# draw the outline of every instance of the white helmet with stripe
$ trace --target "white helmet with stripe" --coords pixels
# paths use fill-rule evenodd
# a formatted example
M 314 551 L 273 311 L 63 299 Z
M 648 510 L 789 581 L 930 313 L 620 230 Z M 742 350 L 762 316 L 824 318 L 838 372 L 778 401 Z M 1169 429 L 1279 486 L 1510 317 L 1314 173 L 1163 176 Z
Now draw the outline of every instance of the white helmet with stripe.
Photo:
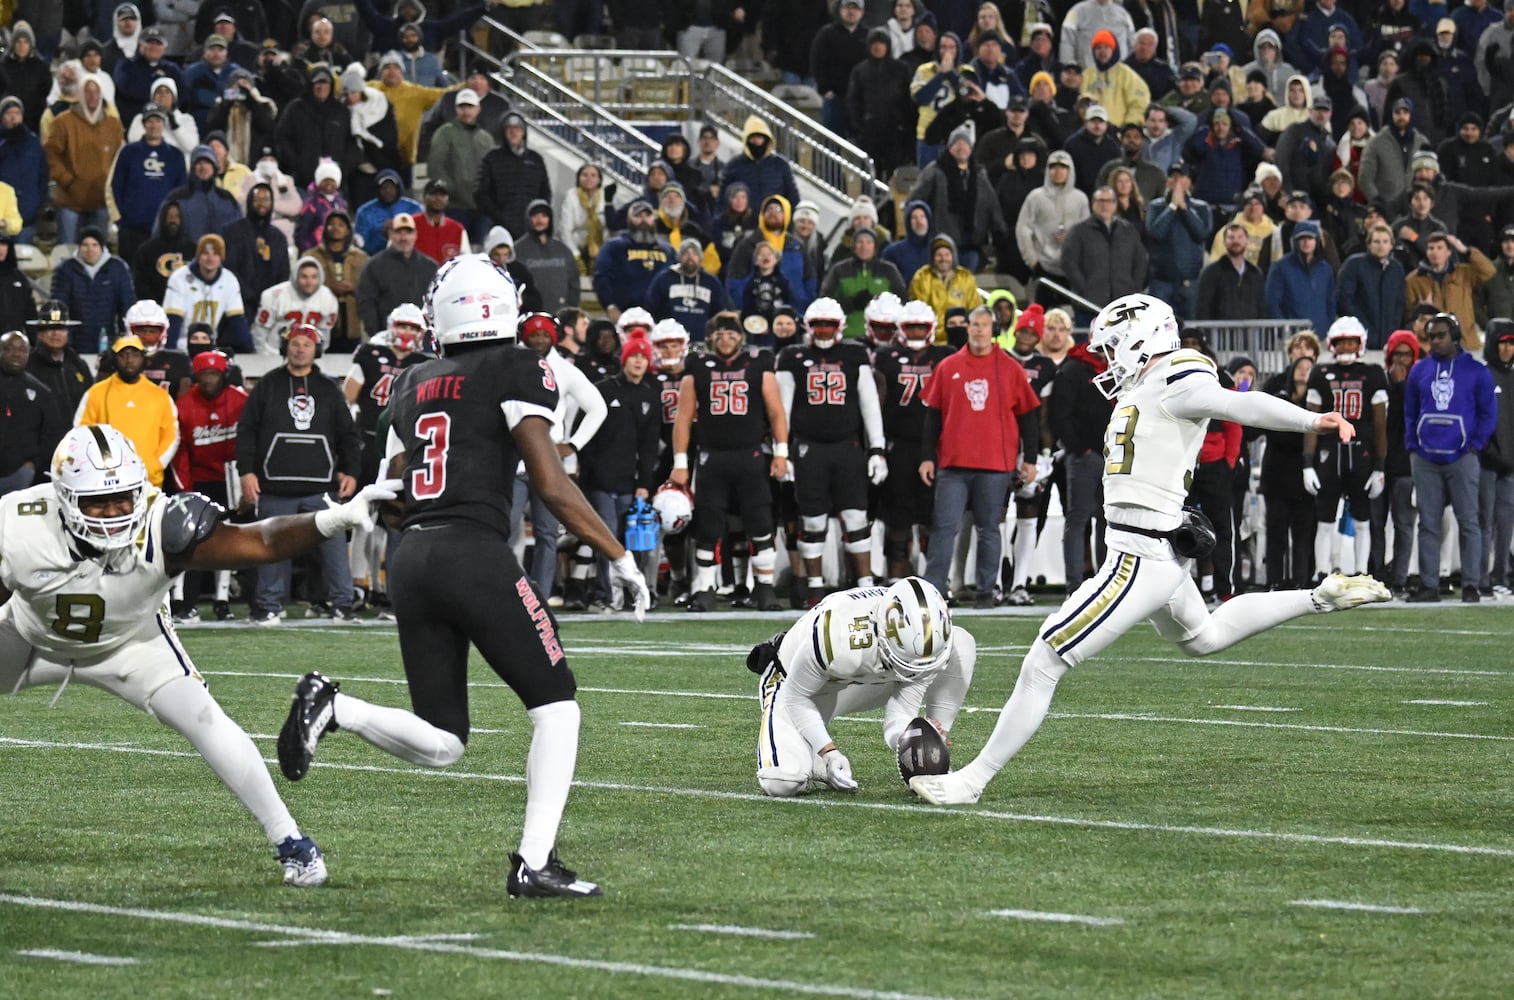
M 916 577 L 907 577 L 889 586 L 871 612 L 872 627 L 884 668 L 905 680 L 943 669 L 950 654 L 952 639 L 952 626 L 949 608 L 937 589 L 926 580 Z
M 64 524 L 70 533 L 98 550 L 123 549 L 133 543 L 147 516 L 148 475 L 144 464 L 130 441 L 115 427 L 108 425 L 88 425 L 72 428 L 62 439 L 54 452 L 51 465 L 53 482 Z M 108 497 L 130 498 L 131 510 L 125 514 L 107 515 L 87 515 L 81 508 L 81 502 Z
M 1094 378 L 1095 387 L 1107 398 L 1113 399 L 1134 383 L 1152 357 L 1178 350 L 1181 344 L 1176 316 L 1170 305 L 1150 295 L 1135 293 L 1117 298 L 1102 309 L 1090 325 L 1089 349 L 1107 360 L 1109 369 Z

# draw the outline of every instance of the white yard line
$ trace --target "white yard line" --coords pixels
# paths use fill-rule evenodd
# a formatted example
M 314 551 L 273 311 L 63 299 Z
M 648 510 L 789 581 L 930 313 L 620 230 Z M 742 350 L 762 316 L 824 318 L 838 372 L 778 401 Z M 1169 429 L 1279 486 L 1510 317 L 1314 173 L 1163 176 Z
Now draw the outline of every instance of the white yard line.
M 1438 731 L 1428 731 L 1279 723 L 1243 720 L 1209 719 L 1159 716 L 1141 713 L 1049 713 L 1052 718 L 1150 722 L 1195 725 L 1367 735 L 1400 736 L 1470 740 L 1475 741 L 1514 741 L 1514 736 Z
M 105 956 L 79 952 L 48 949 L 17 950 L 16 954 L 28 957 L 48 959 L 86 965 L 105 966 L 130 966 L 140 964 L 137 958 Z
M 1477 707 L 1488 706 L 1490 702 L 1484 701 L 1437 699 L 1414 699 L 1401 702 L 1402 704 L 1411 705 L 1465 707 Z
M 668 924 L 668 928 L 674 930 L 776 940 L 805 940 L 814 939 L 816 935 L 809 932 L 767 929 L 734 925 L 699 923 L 697 924 Z
M 426 943 L 442 941 L 472 941 L 480 939 L 483 935 L 475 933 L 453 933 L 451 934 L 401 935 L 387 937 L 385 942 L 404 943 Z M 289 947 L 298 947 L 344 943 L 321 938 L 309 939 L 283 939 L 253 942 L 253 946 L 266 948 Z
M 759 990 L 871 1000 L 946 1000 L 939 997 L 821 983 L 811 983 L 711 972 L 693 968 L 580 958 L 568 955 L 483 948 L 460 943 L 414 938 L 376 936 L 210 916 L 201 914 L 104 905 L 80 901 L 50 899 L 0 893 L 0 904 L 125 918 L 136 921 L 208 927 L 352 946 L 370 946 L 544 965 Z
M 992 916 L 1033 921 L 1074 924 L 1090 926 L 1117 926 L 1126 923 L 1122 918 L 1092 916 L 1066 913 L 1015 909 L 995 909 L 987 912 Z
M 1426 912 L 1419 908 L 1391 906 L 1336 900 L 1293 900 L 1291 905 L 1308 908 L 1401 915 L 1418 915 Z
M 1514 848 L 1427 841 L 1404 841 L 1363 837 L 1156 823 L 1033 814 L 904 803 L 860 801 L 850 797 L 805 797 L 777 800 L 761 794 L 681 787 L 648 786 L 626 783 L 575 779 L 574 786 L 580 789 L 763 803 L 765 808 L 855 808 L 867 811 L 959 816 L 1003 822 L 1253 840 L 1293 844 L 1407 850 L 1514 859 Z M 524 776 L 474 772 L 316 762 L 313 767 L 327 770 L 400 775 L 432 780 L 487 781 L 524 785 Z M 0 748 L 87 750 L 200 760 L 195 752 L 116 747 L 112 745 L 0 737 Z M 276 759 L 264 758 L 270 766 Z
M 1481 676 L 1514 679 L 1514 671 L 1414 666 L 1395 667 L 1357 664 L 1323 663 L 1311 663 L 1294 661 L 1224 660 L 1205 657 L 1201 660 L 1189 657 L 1127 657 L 1120 662 L 1129 662 L 1237 667 L 1298 668 L 1309 670 L 1323 670 L 1404 673 L 1424 675 Z
M 618 724 L 627 727 L 633 727 L 663 729 L 678 729 L 683 730 L 704 729 L 702 725 L 682 723 L 663 723 L 640 721 L 623 721 Z
M 1295 707 L 1263 706 L 1239 705 L 1216 705 L 1212 708 L 1225 710 L 1266 713 L 1289 713 L 1301 711 Z

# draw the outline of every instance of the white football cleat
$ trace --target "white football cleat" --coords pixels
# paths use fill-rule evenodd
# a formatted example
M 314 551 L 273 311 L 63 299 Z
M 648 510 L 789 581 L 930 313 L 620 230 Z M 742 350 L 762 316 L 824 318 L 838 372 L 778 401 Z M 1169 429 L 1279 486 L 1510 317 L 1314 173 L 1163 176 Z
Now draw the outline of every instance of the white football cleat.
M 1332 572 L 1312 591 L 1312 601 L 1317 612 L 1327 612 L 1351 609 L 1365 604 L 1392 601 L 1392 592 L 1383 584 L 1367 574 L 1348 576 Z
M 971 788 L 962 777 L 960 772 L 951 772 L 943 775 L 919 775 L 910 779 L 908 783 L 910 788 L 918 797 L 931 804 L 945 805 L 972 804 L 978 802 L 983 790 Z

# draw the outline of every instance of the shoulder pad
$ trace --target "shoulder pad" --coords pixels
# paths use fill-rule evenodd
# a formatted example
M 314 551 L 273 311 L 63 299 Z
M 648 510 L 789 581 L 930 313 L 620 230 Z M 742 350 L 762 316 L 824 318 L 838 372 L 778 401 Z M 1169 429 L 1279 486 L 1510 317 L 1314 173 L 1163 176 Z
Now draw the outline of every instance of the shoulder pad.
M 228 515 L 226 508 L 200 493 L 180 493 L 167 499 L 162 519 L 161 536 L 164 550 L 171 555 L 188 555 L 214 532 L 220 521 Z
M 1190 349 L 1180 349 L 1171 355 L 1170 363 L 1172 366 L 1198 364 L 1213 370 L 1218 370 L 1215 362 L 1199 351 Z
M 1179 350 L 1171 355 L 1164 380 L 1170 385 L 1191 375 L 1206 375 L 1218 378 L 1218 368 L 1211 359 L 1199 352 L 1190 350 Z

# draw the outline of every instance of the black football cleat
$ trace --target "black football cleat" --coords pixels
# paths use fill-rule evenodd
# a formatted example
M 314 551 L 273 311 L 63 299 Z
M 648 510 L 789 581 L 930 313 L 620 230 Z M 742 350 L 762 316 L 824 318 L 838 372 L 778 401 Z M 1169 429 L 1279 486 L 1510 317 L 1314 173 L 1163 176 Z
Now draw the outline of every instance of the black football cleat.
M 277 755 L 282 773 L 291 781 L 300 781 L 309 770 L 317 744 L 326 734 L 338 728 L 334 715 L 334 699 L 339 689 L 338 683 L 317 672 L 309 672 L 297 684 L 290 712 L 277 740 Z
M 774 586 L 770 583 L 759 583 L 754 587 L 753 598 L 757 610 L 765 612 L 781 611 L 783 606 L 778 598 Z
M 511 870 L 507 880 L 507 890 L 510 896 L 518 898 L 574 898 L 602 896 L 604 892 L 597 884 L 578 879 L 577 872 L 564 868 L 554 849 L 549 855 L 547 863 L 540 869 L 531 869 L 519 854 L 511 853 Z
M 693 593 L 687 607 L 688 612 L 703 613 L 716 611 L 716 594 L 713 589 Z

